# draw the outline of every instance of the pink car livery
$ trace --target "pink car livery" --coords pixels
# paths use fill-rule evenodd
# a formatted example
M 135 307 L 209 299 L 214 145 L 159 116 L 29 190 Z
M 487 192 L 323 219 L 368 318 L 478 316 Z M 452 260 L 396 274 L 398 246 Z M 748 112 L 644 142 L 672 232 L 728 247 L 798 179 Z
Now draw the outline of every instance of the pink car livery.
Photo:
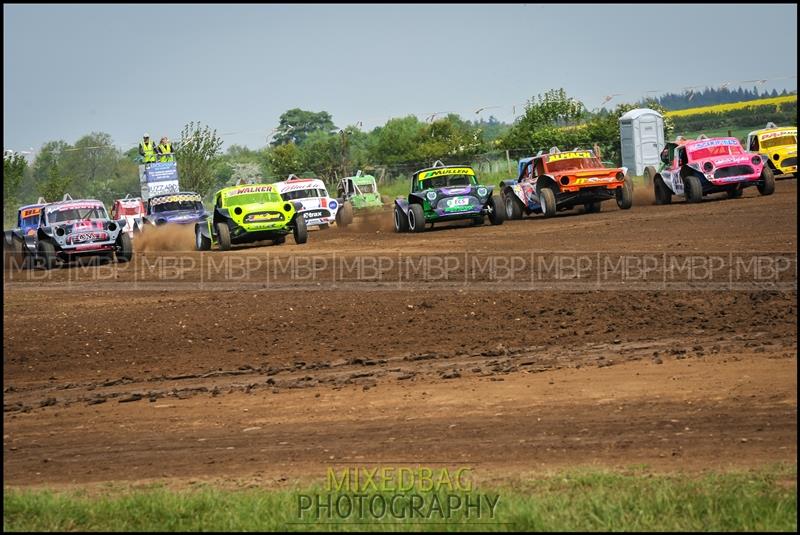
M 724 192 L 731 198 L 740 197 L 745 187 L 756 186 L 761 195 L 771 195 L 774 191 L 774 177 L 762 156 L 756 153 L 746 152 L 736 138 L 729 137 L 707 138 L 701 135 L 701 138 L 680 143 L 668 143 L 662 154 L 663 168 L 655 175 L 654 183 L 657 204 L 669 204 L 673 195 L 683 195 L 687 202 L 699 202 L 705 195 Z

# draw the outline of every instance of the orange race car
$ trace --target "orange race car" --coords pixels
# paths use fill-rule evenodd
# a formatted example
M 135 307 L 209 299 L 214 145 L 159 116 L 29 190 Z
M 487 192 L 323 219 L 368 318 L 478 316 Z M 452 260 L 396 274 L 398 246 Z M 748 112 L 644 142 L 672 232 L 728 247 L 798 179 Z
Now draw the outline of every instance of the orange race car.
M 519 219 L 527 214 L 540 213 L 547 217 L 552 217 L 557 211 L 568 210 L 578 205 L 583 205 L 586 212 L 599 212 L 603 201 L 615 198 L 620 209 L 628 209 L 632 206 L 633 186 L 627 175 L 627 168 L 605 168 L 596 155 L 590 150 L 579 149 L 563 152 L 554 147 L 546 155 L 541 152 L 533 157 L 519 160 L 518 179 L 502 181 L 500 187 L 503 197 L 507 219 Z

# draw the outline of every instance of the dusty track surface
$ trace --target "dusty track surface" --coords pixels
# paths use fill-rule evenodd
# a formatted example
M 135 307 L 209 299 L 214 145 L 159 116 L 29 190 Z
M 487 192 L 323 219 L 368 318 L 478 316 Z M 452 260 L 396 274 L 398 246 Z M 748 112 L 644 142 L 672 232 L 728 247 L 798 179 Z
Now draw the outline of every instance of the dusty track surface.
M 418 235 L 395 235 L 389 218 L 370 218 L 348 228 L 312 232 L 307 245 L 244 247 L 228 252 L 193 253 L 191 230 L 179 229 L 142 237 L 133 264 L 65 268 L 51 271 L 4 271 L 4 484 L 53 485 L 109 481 L 241 479 L 267 485 L 324 477 L 326 466 L 348 464 L 447 463 L 474 466 L 478 475 L 497 477 L 581 465 L 623 467 L 642 463 L 663 471 L 740 468 L 796 459 L 797 423 L 796 180 L 784 180 L 770 198 L 749 189 L 740 200 L 711 199 L 699 205 L 652 206 L 645 191 L 637 194 L 638 205 L 625 213 L 607 202 L 600 214 L 565 213 L 551 220 L 536 218 L 477 228 L 455 225 Z M 664 273 L 666 258 L 709 255 L 721 260 L 717 270 L 690 280 Z M 610 273 L 605 258 L 655 259 L 658 267 L 643 278 Z M 589 260 L 584 269 L 548 272 L 539 261 L 560 257 Z M 420 270 L 420 261 L 449 255 L 456 260 L 444 270 Z M 772 278 L 775 256 L 796 262 Z M 768 270 L 754 275 L 752 257 L 766 258 Z M 499 273 L 517 260 L 522 268 L 504 278 Z

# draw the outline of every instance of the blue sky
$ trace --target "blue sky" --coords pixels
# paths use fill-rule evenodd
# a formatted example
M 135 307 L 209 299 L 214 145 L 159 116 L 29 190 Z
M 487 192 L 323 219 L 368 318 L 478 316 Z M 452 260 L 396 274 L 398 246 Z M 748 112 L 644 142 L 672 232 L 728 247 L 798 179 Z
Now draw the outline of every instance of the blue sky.
M 763 89 L 796 89 L 797 5 L 537 5 L 136 5 L 4 5 L 4 148 L 35 151 L 47 140 L 62 139 L 71 143 L 91 131 L 107 131 L 121 148 L 133 146 L 146 130 L 156 139 L 165 134 L 175 139 L 184 124 L 195 119 L 222 132 L 226 147 L 234 144 L 261 147 L 283 111 L 294 107 L 331 113 L 338 127 L 361 122 L 368 130 L 391 117 L 453 111 L 474 119 L 476 108 L 501 105 L 482 112 L 510 122 L 528 97 L 560 86 L 592 108 L 602 103 L 604 96 L 620 93 L 610 104 L 640 99 L 648 90 L 679 91 L 684 87 L 769 78 Z

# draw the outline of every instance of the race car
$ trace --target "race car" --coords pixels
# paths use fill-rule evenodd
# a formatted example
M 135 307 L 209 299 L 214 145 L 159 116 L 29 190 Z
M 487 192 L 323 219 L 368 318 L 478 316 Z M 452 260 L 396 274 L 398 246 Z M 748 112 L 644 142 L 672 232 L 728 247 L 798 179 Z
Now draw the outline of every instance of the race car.
M 678 140 L 668 143 L 661 153 L 662 165 L 659 170 L 649 168 L 644 171 L 653 177 L 653 181 L 656 204 L 670 204 L 674 195 L 683 195 L 688 203 L 700 202 L 705 195 L 721 192 L 725 192 L 729 198 L 739 198 L 746 187 L 756 186 L 761 195 L 770 195 L 774 192 L 775 184 L 773 174 L 763 157 L 756 153 L 745 151 L 738 140 L 732 137 L 721 137 L 711 138 L 701 135 L 697 140 Z
M 196 192 L 180 192 L 154 196 L 149 198 L 146 205 L 147 213 L 144 219 L 148 223 L 154 226 L 159 226 L 165 224 L 193 224 L 207 219 L 208 215 L 203 206 L 202 197 Z
M 17 226 L 13 229 L 4 231 L 4 250 L 7 262 L 13 260 L 15 267 L 23 267 L 23 265 L 30 256 L 26 254 L 26 251 L 36 251 L 36 245 L 37 234 L 44 206 L 47 204 L 44 198 L 40 197 L 37 203 L 23 206 L 18 209 Z
M 502 210 L 492 193 L 494 187 L 480 184 L 472 167 L 461 165 L 446 166 L 440 161 L 436 161 L 434 166 L 417 171 L 411 176 L 411 190 L 407 197 L 398 197 L 394 203 L 394 220 L 396 232 L 423 232 L 427 225 L 457 220 L 470 220 L 477 225 L 483 224 L 487 215 L 492 225 L 501 225 L 504 220 Z
M 606 168 L 591 150 L 578 149 L 562 152 L 555 146 L 545 155 L 541 150 L 537 156 L 521 159 L 518 164 L 518 179 L 501 181 L 500 185 L 507 219 L 520 219 L 525 215 L 541 213 L 545 218 L 553 217 L 559 211 L 571 209 L 582 204 L 585 211 L 591 213 L 600 211 L 604 200 L 616 199 L 618 207 L 625 210 L 631 208 L 633 197 L 633 186 L 625 167 L 613 168 Z
M 791 175 L 797 178 L 797 127 L 778 128 L 774 123 L 768 123 L 765 129 L 753 131 L 748 134 L 746 145 L 749 151 L 759 153 L 768 165 L 773 174 L 780 176 Z
M 111 218 L 116 220 L 121 219 L 125 219 L 126 223 L 124 230 L 132 239 L 137 234 L 142 231 L 144 224 L 144 218 L 146 215 L 146 209 L 144 203 L 140 197 L 133 197 L 127 195 L 122 199 L 116 199 L 112 208 Z
M 379 211 L 383 209 L 384 205 L 376 183 L 375 177 L 371 175 L 365 175 L 359 170 L 355 176 L 347 177 L 343 177 L 338 184 L 337 193 L 338 197 L 352 204 L 353 210 L 357 213 L 363 211 Z
M 7 233 L 6 242 L 10 240 L 15 253 L 21 257 L 31 259 L 46 270 L 80 257 L 95 256 L 116 257 L 117 262 L 129 262 L 133 255 L 131 238 L 123 231 L 125 219 L 114 220 L 108 217 L 105 207 L 101 201 L 92 199 L 73 200 L 67 193 L 60 202 L 33 205 L 21 208 L 19 213 L 20 227 Z
M 217 244 L 220 250 L 229 250 L 232 245 L 249 243 L 270 239 L 275 245 L 285 243 L 286 235 L 292 233 L 296 244 L 307 243 L 307 229 L 304 218 L 297 211 L 293 203 L 282 200 L 277 187 L 271 184 L 254 184 L 228 187 L 217 191 L 214 197 L 214 210 L 210 217 L 195 225 L 196 249 L 202 251 L 210 250 L 213 244 Z
M 303 217 L 307 226 L 316 226 L 320 229 L 325 229 L 335 222 L 339 226 L 346 227 L 353 219 L 353 212 L 351 203 L 329 197 L 325 184 L 322 180 L 311 178 L 300 178 L 295 175 L 290 175 L 286 181 L 277 182 L 274 184 L 283 200 L 292 202 L 297 210 Z

